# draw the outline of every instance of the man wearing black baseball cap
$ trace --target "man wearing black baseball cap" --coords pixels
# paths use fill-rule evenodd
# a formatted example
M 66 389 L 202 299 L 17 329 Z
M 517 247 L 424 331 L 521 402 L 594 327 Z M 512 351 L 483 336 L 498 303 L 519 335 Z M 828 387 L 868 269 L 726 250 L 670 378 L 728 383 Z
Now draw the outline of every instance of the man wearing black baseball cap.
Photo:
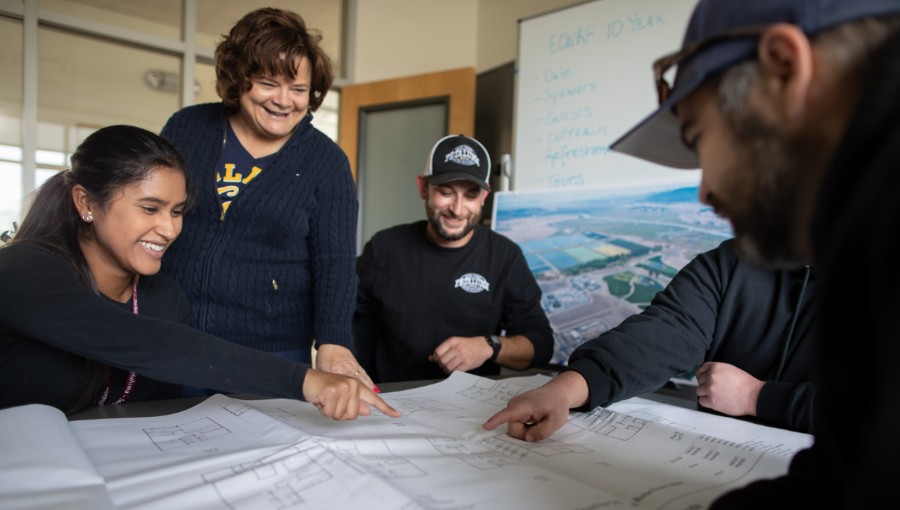
M 900 273 L 896 269 L 897 248 L 900 244 L 900 109 L 900 0 L 701 0 L 694 11 L 681 50 L 658 60 L 653 66 L 660 103 L 659 109 L 612 145 L 612 149 L 665 165 L 682 168 L 702 167 L 700 199 L 731 221 L 742 253 L 758 262 L 781 267 L 811 262 L 819 268 L 822 280 L 818 330 L 818 393 L 814 447 L 796 455 L 787 476 L 750 485 L 718 500 L 712 508 L 889 508 L 896 504 L 892 491 L 900 463 L 900 447 L 895 437 L 900 421 L 900 378 L 893 376 L 900 363 L 900 344 L 893 319 L 900 313 Z M 670 86 L 667 71 L 678 67 Z
M 359 278 L 357 309 L 353 320 L 354 344 L 358 360 L 375 382 L 438 379 L 455 370 L 487 375 L 498 374 L 501 366 L 519 370 L 548 363 L 553 353 L 553 338 L 548 319 L 540 306 L 541 292 L 517 244 L 479 224 L 485 199 L 491 188 L 489 182 L 491 165 L 488 153 L 479 141 L 459 134 L 441 138 L 431 150 L 423 175 L 416 176 L 419 193 L 425 204 L 427 220 L 389 228 L 376 233 L 366 245 L 356 264 Z

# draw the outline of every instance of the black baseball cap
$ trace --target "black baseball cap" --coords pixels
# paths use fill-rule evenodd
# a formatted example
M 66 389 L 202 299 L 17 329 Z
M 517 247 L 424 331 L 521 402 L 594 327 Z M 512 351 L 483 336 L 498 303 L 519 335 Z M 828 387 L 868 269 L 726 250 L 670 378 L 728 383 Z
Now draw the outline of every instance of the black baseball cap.
M 481 143 L 474 139 L 461 134 L 442 137 L 432 148 L 424 174 L 430 184 L 442 184 L 457 180 L 463 180 L 474 182 L 487 191 L 491 191 L 489 180 L 491 168 L 490 158 L 486 150 Z

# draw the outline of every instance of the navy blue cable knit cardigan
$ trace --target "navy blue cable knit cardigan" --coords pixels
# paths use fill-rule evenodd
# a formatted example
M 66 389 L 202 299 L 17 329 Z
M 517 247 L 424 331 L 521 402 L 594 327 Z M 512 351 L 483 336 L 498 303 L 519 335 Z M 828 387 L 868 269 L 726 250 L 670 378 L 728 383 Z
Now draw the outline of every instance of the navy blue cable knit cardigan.
M 224 144 L 227 114 L 220 102 L 188 107 L 171 116 L 161 134 L 178 148 L 185 158 L 196 197 L 193 208 L 185 214 L 183 231 L 164 256 L 163 271 L 177 281 L 191 300 L 194 326 L 239 344 L 271 352 L 307 348 L 314 341 L 351 347 L 351 321 L 355 306 L 357 279 L 355 269 L 357 202 L 355 187 L 345 154 L 333 141 L 312 126 L 309 113 L 264 171 L 236 199 L 223 219 L 215 181 L 216 165 Z

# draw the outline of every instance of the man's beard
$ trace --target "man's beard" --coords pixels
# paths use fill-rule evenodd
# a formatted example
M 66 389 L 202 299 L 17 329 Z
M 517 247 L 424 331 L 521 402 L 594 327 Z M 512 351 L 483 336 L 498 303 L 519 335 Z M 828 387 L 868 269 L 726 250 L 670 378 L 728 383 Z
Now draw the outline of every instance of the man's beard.
M 732 204 L 720 203 L 716 197 L 709 197 L 713 207 L 726 213 L 733 227 L 740 255 L 754 263 L 772 268 L 795 268 L 809 262 L 805 249 L 809 226 L 801 204 L 810 191 L 802 187 L 813 185 L 803 183 L 804 165 L 816 164 L 805 144 L 795 140 L 786 139 L 752 113 L 744 112 L 727 118 L 738 140 L 747 141 L 746 149 L 737 159 L 744 163 L 732 170 L 736 176 L 727 195 Z
M 434 213 L 429 215 L 429 221 L 434 231 L 438 236 L 447 241 L 455 241 L 464 238 L 473 230 L 480 220 L 481 214 L 474 214 L 466 223 L 463 229 L 458 233 L 451 233 L 445 230 L 440 220 L 441 215 L 434 210 Z

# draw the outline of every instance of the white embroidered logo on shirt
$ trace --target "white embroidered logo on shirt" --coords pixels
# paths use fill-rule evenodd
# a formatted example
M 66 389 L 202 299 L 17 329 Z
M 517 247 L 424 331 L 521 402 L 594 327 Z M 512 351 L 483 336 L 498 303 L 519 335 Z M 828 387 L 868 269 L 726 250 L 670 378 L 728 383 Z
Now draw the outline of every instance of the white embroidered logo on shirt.
M 475 151 L 467 145 L 460 145 L 455 148 L 445 156 L 445 161 L 451 161 L 457 164 L 468 166 L 480 166 L 480 161 Z
M 489 291 L 489 282 L 481 275 L 474 273 L 466 273 L 455 281 L 455 288 L 461 288 L 465 291 L 471 293 L 485 292 Z

